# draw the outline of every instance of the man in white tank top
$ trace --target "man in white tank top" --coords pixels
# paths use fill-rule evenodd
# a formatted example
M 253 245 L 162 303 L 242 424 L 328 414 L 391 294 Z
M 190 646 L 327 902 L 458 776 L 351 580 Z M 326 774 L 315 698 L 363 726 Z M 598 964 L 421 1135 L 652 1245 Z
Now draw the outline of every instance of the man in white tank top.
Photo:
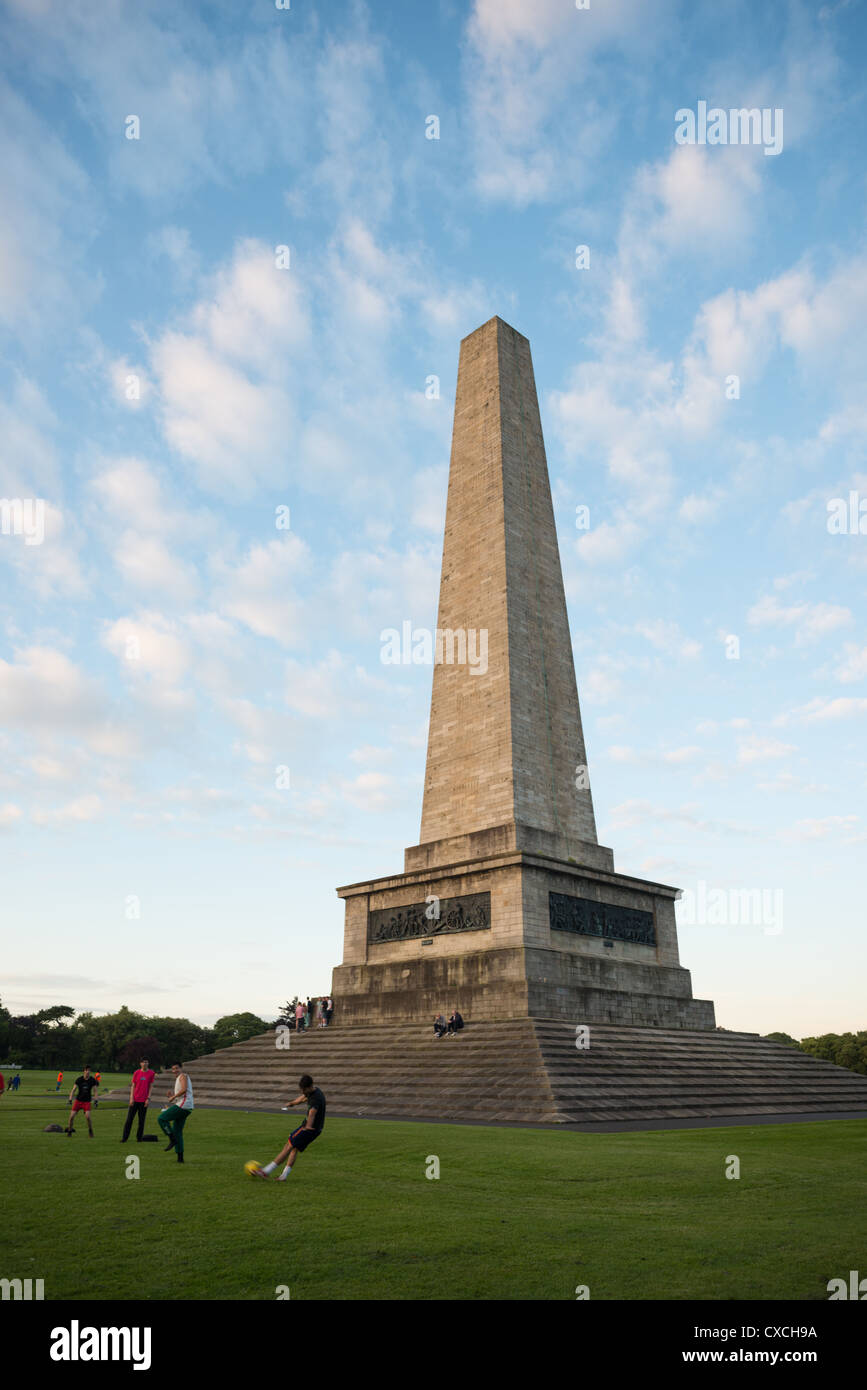
M 158 1122 L 169 1140 L 166 1150 L 176 1149 L 178 1163 L 184 1163 L 184 1142 L 183 1131 L 187 1118 L 194 1108 L 192 1084 L 188 1075 L 183 1071 L 180 1063 L 176 1063 L 170 1068 L 175 1078 L 174 1092 L 167 1093 L 168 1106 L 158 1116 Z

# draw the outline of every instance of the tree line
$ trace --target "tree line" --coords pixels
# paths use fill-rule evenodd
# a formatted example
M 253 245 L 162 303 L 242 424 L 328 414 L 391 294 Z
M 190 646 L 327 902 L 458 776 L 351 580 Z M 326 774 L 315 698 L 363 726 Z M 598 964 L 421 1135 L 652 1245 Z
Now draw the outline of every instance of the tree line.
M 144 1015 L 123 1006 L 117 1012 L 100 1016 L 87 1011 L 79 1014 L 69 1005 L 58 1004 L 29 1015 L 13 1016 L 0 1000 L 0 1061 L 37 1069 L 74 1069 L 89 1063 L 93 1068 L 108 1071 L 133 1070 L 144 1056 L 156 1070 L 178 1061 L 188 1061 L 262 1033 L 276 1025 L 248 1011 L 222 1017 L 210 1028 L 183 1018 Z
M 835 1063 L 863 1075 L 867 1075 L 867 1030 L 859 1030 L 858 1032 L 834 1033 L 804 1038 L 799 1041 L 784 1032 L 775 1032 L 765 1036 L 771 1040 L 783 1042 L 796 1047 L 812 1056 Z
M 77 1015 L 71 1006 L 58 1004 L 29 1015 L 13 1016 L 0 1000 L 0 1061 L 33 1068 L 77 1068 L 87 1064 L 105 1071 L 132 1070 L 145 1055 L 156 1070 L 178 1061 L 188 1061 L 265 1032 L 286 1020 L 293 1024 L 297 996 L 280 1007 L 276 1020 L 267 1021 L 248 1011 L 220 1017 L 211 1028 L 183 1018 L 144 1015 L 123 1006 L 117 1012 L 100 1016 L 87 1011 Z M 765 1035 L 768 1039 L 786 1043 L 812 1055 L 867 1076 L 867 1030 L 840 1034 L 830 1033 L 798 1040 L 782 1031 Z

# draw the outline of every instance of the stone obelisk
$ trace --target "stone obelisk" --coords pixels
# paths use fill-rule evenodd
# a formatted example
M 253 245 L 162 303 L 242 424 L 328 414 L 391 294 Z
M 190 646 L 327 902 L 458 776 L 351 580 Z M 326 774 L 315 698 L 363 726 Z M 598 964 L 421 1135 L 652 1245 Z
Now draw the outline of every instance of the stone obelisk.
M 560 1017 L 578 1021 L 712 1028 L 713 1004 L 693 1000 L 689 974 L 679 963 L 672 888 L 615 873 L 612 851 L 597 843 L 564 590 L 529 341 L 496 316 L 462 341 L 459 361 L 420 843 L 405 851 L 403 873 L 338 889 L 346 904 L 344 959 L 332 979 L 339 1023 L 418 1020 L 456 1005 L 467 1018 Z
M 496 317 L 464 341 L 459 366 L 438 617 L 438 631 L 488 630 L 488 669 L 468 679 L 456 664 L 435 665 L 420 841 L 437 841 L 497 826 L 525 825 L 543 833 L 562 850 L 597 840 L 590 790 L 580 772 L 586 764 L 566 605 L 538 405 L 528 341 Z

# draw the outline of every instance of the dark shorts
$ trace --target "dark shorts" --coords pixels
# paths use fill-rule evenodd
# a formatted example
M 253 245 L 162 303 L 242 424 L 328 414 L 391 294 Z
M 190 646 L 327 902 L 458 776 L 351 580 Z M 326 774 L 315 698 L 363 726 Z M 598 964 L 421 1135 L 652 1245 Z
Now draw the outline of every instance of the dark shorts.
M 310 1130 L 300 1125 L 290 1136 L 290 1143 L 292 1147 L 300 1151 L 304 1151 L 318 1136 L 321 1131 Z

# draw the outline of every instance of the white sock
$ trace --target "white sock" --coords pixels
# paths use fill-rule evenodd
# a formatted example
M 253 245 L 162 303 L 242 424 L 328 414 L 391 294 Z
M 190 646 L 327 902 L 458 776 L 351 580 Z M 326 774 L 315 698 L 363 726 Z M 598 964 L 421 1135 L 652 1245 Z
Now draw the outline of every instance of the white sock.
M 277 1167 L 277 1162 L 271 1162 L 263 1167 L 263 1171 L 266 1175 L 270 1175 Z
M 290 1176 L 292 1171 L 292 1166 L 287 1163 L 286 1167 L 281 1175 L 281 1180 L 284 1180 Z

